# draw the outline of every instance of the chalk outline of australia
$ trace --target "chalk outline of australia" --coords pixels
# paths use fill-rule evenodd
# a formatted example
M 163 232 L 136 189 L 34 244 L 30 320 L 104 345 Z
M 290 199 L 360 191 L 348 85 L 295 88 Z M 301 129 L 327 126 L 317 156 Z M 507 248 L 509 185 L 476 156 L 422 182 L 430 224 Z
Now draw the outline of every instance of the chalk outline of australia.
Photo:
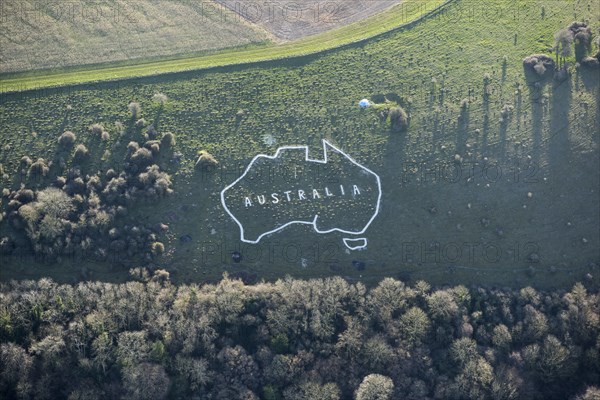
M 323 159 L 321 160 L 310 158 L 308 146 L 285 146 L 279 147 L 273 156 L 263 154 L 259 154 L 254 157 L 240 177 L 221 191 L 221 203 L 227 213 L 236 223 L 240 229 L 240 233 L 241 241 L 245 243 L 258 244 L 262 238 L 280 231 L 293 224 L 312 225 L 316 233 L 323 234 L 338 232 L 353 235 L 360 235 L 366 232 L 372 222 L 379 213 L 382 195 L 381 182 L 379 175 L 356 161 L 346 153 L 323 138 Z M 305 150 L 305 161 L 323 164 L 327 164 L 328 160 L 328 148 L 341 154 L 354 164 L 376 178 L 379 193 L 378 194 L 376 207 L 372 216 L 361 231 L 350 231 L 339 228 L 334 228 L 326 230 L 319 230 L 317 226 L 317 222 L 319 215 L 315 215 L 313 221 L 308 221 L 296 220 L 288 222 L 274 229 L 259 235 L 256 240 L 250 240 L 245 238 L 244 228 L 242 223 L 236 218 L 226 205 L 225 197 L 225 193 L 243 179 L 252 168 L 255 162 L 261 158 L 265 158 L 273 160 L 279 158 L 284 150 Z M 367 247 L 367 238 L 349 239 L 345 238 L 343 241 L 347 248 L 351 250 L 361 250 Z M 351 246 L 352 242 L 362 241 L 363 245 Z

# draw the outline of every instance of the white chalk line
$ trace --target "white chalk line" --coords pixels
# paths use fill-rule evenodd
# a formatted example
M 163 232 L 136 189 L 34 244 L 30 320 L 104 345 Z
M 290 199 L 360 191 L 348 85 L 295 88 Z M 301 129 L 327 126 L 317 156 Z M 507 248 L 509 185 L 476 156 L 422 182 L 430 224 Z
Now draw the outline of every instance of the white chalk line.
M 308 146 L 283 146 L 279 148 L 273 156 L 262 154 L 255 156 L 249 164 L 241 176 L 221 191 L 221 202 L 225 210 L 228 214 L 240 228 L 241 240 L 243 243 L 255 244 L 259 243 L 262 238 L 280 231 L 293 224 L 297 224 L 312 225 L 314 230 L 320 234 L 325 234 L 335 232 L 339 232 L 354 235 L 364 234 L 379 212 L 382 194 L 381 183 L 379 175 L 355 161 L 353 158 L 323 138 L 323 160 L 311 159 L 309 156 L 309 150 Z M 255 240 L 246 239 L 243 225 L 233 214 L 226 205 L 225 197 L 225 193 L 243 179 L 251 169 L 253 165 L 259 158 L 276 159 L 280 157 L 280 153 L 285 150 L 305 150 L 305 161 L 323 164 L 327 164 L 328 160 L 328 147 L 341 154 L 346 157 L 349 161 L 371 174 L 376 178 L 378 189 L 378 195 L 376 208 L 372 216 L 362 230 L 358 231 L 350 231 L 339 228 L 334 228 L 327 230 L 321 230 L 317 227 L 318 213 L 311 222 L 299 220 L 294 220 L 262 234 Z M 350 246 L 348 243 L 354 239 L 344 239 L 343 241 L 347 248 L 351 250 L 358 250 L 366 248 L 367 240 L 364 239 L 364 246 Z

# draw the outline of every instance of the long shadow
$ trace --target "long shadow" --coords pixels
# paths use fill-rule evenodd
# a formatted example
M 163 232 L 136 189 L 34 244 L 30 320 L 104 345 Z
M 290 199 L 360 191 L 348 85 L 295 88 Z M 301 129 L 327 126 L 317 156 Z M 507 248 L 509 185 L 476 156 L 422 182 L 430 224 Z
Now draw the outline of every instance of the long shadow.
M 500 125 L 499 134 L 499 159 L 506 162 L 507 156 L 507 134 L 508 128 L 510 124 L 511 117 L 507 116 L 503 120 Z
M 542 162 L 543 133 L 544 103 L 543 93 L 547 82 L 551 80 L 554 70 L 550 68 L 542 77 L 525 65 L 523 70 L 529 93 L 529 101 L 531 108 L 531 131 L 533 143 L 533 148 L 531 153 L 533 166 L 537 167 L 541 166 Z M 519 115 L 521 106 L 522 99 L 518 99 L 517 112 Z
M 458 118 L 456 138 L 456 147 L 458 154 L 464 155 L 466 151 L 466 144 L 468 136 L 469 125 L 470 121 L 470 114 L 468 106 L 461 110 L 460 116 Z
M 532 157 L 533 165 L 539 167 L 541 164 L 542 131 L 543 125 L 543 107 L 541 94 L 539 89 L 531 87 L 529 93 L 531 108 L 531 129 L 533 142 Z
M 489 134 L 490 127 L 489 116 L 490 109 L 489 100 L 486 95 L 483 98 L 483 117 L 482 130 L 483 138 L 482 136 L 481 155 L 487 155 L 488 148 Z
M 583 67 L 577 70 L 577 77 L 583 85 L 587 91 L 591 92 L 595 92 L 596 99 L 595 100 L 596 107 L 595 112 L 594 127 L 600 127 L 600 72 L 598 69 L 594 69 Z M 593 140 L 597 142 L 598 140 L 598 135 L 593 135 Z M 592 110 L 586 110 L 589 112 Z
M 548 157 L 551 171 L 557 178 L 569 171 L 564 171 L 564 166 L 568 165 L 571 156 L 569 141 L 569 111 L 571 106 L 572 94 L 571 80 L 570 78 L 562 82 L 554 84 L 551 102 L 551 108 L 550 135 L 548 139 Z

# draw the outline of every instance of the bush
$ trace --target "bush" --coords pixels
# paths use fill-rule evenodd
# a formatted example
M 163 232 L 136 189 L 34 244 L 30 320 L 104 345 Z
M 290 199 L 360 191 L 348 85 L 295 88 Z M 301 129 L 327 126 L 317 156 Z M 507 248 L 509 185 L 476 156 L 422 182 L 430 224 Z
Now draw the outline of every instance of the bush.
M 76 146 L 75 151 L 73 158 L 74 162 L 81 162 L 85 161 L 88 157 L 89 156 L 89 152 L 86 146 L 82 144 L 80 144 Z
M 148 140 L 144 145 L 145 148 L 149 149 L 152 153 L 154 155 L 158 155 L 160 151 L 160 142 L 157 140 Z
M 131 102 L 130 104 L 129 102 L 128 108 L 130 112 L 132 118 L 135 119 L 138 117 L 141 112 L 141 107 L 139 103 L 137 102 Z
M 21 168 L 25 167 L 29 167 L 32 165 L 33 161 L 27 156 L 23 156 L 20 161 Z
M 141 118 L 137 120 L 135 124 L 136 127 L 141 129 L 142 128 L 147 124 L 146 120 L 143 118 Z
M 63 147 L 64 148 L 71 148 L 74 144 L 76 140 L 76 136 L 73 132 L 69 131 L 65 131 L 59 138 L 58 141 L 59 145 Z
M 140 147 L 138 143 L 134 141 L 132 141 L 127 145 L 127 149 L 129 153 L 133 153 L 139 149 Z
M 157 93 L 153 95 L 152 100 L 162 106 L 167 102 L 168 98 L 165 94 L 161 93 Z
M 548 69 L 553 70 L 555 66 L 555 61 L 550 57 L 544 54 L 536 54 L 526 57 L 523 61 L 524 67 L 535 73 L 539 75 L 543 75 Z
M 212 167 L 219 165 L 219 163 L 211 154 L 204 150 L 202 150 L 198 153 L 199 157 L 195 165 L 197 167 L 210 166 L 214 166 Z
M 409 126 L 409 119 L 407 114 L 402 107 L 395 107 L 390 110 L 389 114 L 390 126 L 392 131 L 397 132 L 402 132 L 407 130 Z
M 19 189 L 16 193 L 15 191 L 14 199 L 22 203 L 22 204 L 26 204 L 31 202 L 35 199 L 35 195 L 33 191 L 29 189 L 23 188 Z
M 153 159 L 153 156 L 151 151 L 146 148 L 138 148 L 131 156 L 131 161 L 140 167 L 141 166 L 145 166 L 151 163 Z
M 160 242 L 153 242 L 151 245 L 151 251 L 154 256 L 159 256 L 163 254 L 165 249 L 164 246 L 164 244 Z
M 176 143 L 174 134 L 170 132 L 167 132 L 162 136 L 161 141 L 161 145 L 166 148 L 169 148 L 175 145 Z
M 43 158 L 38 158 L 37 162 L 32 163 L 29 169 L 28 174 L 29 176 L 34 177 L 43 177 L 47 175 L 49 171 L 49 167 L 48 166 Z
M 74 210 L 73 199 L 67 195 L 64 191 L 53 187 L 49 187 L 37 193 L 37 201 L 34 203 L 37 209 L 43 214 L 59 218 L 65 218 Z
M 563 58 L 568 58 L 572 53 L 572 45 L 574 38 L 573 32 L 568 29 L 562 29 L 557 32 L 554 36 L 555 42 L 555 49 L 557 53 Z
M 92 134 L 92 135 L 100 137 L 99 136 L 104 132 L 104 128 L 103 125 L 97 123 L 92 125 L 89 128 Z

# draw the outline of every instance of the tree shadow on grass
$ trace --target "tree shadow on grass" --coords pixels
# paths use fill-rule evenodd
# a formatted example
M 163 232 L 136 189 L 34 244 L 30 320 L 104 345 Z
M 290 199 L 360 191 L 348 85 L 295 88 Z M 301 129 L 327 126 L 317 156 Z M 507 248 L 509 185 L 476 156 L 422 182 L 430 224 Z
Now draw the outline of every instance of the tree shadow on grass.
M 548 158 L 552 174 L 558 179 L 563 176 L 568 175 L 569 171 L 564 168 L 569 165 L 571 158 L 571 153 L 569 137 L 570 122 L 569 121 L 569 112 L 571 107 L 572 93 L 572 87 L 570 78 L 560 82 L 554 82 L 550 107 L 550 134 L 548 138 Z

